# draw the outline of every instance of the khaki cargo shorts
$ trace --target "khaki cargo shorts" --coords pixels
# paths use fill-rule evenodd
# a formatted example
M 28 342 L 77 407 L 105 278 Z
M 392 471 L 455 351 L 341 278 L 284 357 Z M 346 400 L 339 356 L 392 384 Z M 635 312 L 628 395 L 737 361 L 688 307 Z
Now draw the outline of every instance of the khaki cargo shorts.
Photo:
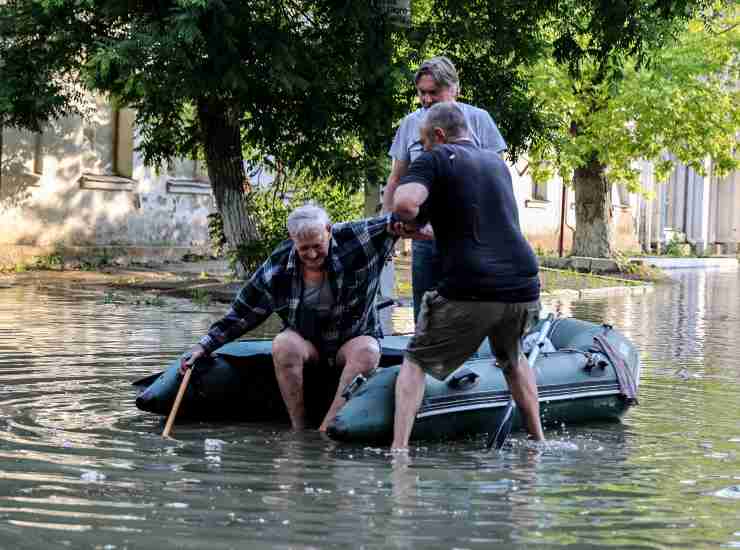
M 530 312 L 539 310 L 539 302 L 510 303 L 448 300 L 436 291 L 429 291 L 424 294 L 415 334 L 410 340 L 405 353 L 407 358 L 417 364 L 427 373 L 441 380 L 467 360 L 479 347 L 487 336 L 497 361 L 497 366 L 506 372 L 516 365 L 521 355 L 520 341 L 528 324 Z

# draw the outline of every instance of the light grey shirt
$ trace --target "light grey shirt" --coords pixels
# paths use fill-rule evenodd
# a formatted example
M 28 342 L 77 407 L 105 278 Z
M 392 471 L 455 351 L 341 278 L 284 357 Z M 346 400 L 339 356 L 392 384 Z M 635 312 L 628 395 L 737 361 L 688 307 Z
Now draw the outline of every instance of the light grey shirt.
M 315 311 L 321 317 L 328 317 L 334 301 L 330 285 L 324 279 L 319 283 L 314 283 L 304 282 L 303 301 L 303 305 L 308 308 Z
M 494 151 L 499 154 L 507 149 L 506 144 L 490 114 L 484 110 L 461 102 L 457 102 L 465 117 L 473 140 L 477 146 Z M 394 159 L 412 163 L 424 150 L 420 139 L 419 130 L 427 109 L 420 108 L 403 118 L 396 133 L 394 140 L 388 154 Z

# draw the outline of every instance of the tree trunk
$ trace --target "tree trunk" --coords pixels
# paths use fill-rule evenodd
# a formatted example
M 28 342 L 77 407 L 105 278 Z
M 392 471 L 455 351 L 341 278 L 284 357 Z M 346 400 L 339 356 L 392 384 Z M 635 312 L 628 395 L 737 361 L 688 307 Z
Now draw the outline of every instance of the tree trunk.
M 364 187 L 364 217 L 371 217 L 379 215 L 381 203 L 381 196 L 382 172 L 378 169 L 377 165 L 374 164 L 365 170 L 366 179 Z
M 258 238 L 257 226 L 250 214 L 245 194 L 246 174 L 244 168 L 240 128 L 240 113 L 229 107 L 225 102 L 201 100 L 198 106 L 199 121 L 202 131 L 208 172 L 216 202 L 217 208 L 222 217 L 224 232 L 230 249 L 234 250 Z
M 611 187 L 605 175 L 606 166 L 597 161 L 593 161 L 587 165 L 574 170 L 574 178 L 576 213 L 576 226 L 573 244 L 572 255 L 589 257 L 608 258 L 613 255 L 613 231 L 611 201 Z

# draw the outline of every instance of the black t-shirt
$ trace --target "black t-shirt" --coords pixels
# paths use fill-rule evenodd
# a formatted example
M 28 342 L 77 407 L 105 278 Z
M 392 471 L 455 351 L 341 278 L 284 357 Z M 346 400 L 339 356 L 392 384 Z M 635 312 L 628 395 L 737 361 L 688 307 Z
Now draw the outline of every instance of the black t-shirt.
M 517 204 L 514 196 L 510 173 L 504 161 L 494 152 L 478 148 L 471 142 L 464 141 L 459 143 L 440 145 L 418 157 L 409 167 L 408 173 L 399 183 L 420 183 L 428 189 L 430 195 L 422 206 L 422 215 L 431 222 L 443 263 L 442 278 L 438 291 L 447 298 L 462 300 L 481 300 L 511 303 L 533 301 L 539 298 L 538 262 L 535 255 L 520 229 Z

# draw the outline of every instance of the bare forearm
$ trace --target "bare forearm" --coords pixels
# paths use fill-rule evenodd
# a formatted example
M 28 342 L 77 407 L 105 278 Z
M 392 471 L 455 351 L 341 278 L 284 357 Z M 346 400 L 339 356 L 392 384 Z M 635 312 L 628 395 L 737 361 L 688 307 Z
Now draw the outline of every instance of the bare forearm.
M 424 202 L 428 196 L 428 191 L 423 185 L 416 183 L 407 183 L 399 187 L 394 196 L 393 207 L 393 212 L 397 217 L 403 221 L 408 222 L 414 221 L 419 213 L 420 207 Z
M 395 195 L 401 179 L 407 172 L 408 168 L 408 162 L 402 160 L 394 159 L 391 168 L 391 172 L 386 183 L 383 193 L 382 202 L 384 212 L 391 212 L 393 208 L 393 203 Z
M 391 212 L 393 208 L 393 199 L 394 195 L 399 183 L 400 178 L 394 177 L 392 173 L 388 179 L 385 187 L 383 191 L 382 204 L 383 212 Z

